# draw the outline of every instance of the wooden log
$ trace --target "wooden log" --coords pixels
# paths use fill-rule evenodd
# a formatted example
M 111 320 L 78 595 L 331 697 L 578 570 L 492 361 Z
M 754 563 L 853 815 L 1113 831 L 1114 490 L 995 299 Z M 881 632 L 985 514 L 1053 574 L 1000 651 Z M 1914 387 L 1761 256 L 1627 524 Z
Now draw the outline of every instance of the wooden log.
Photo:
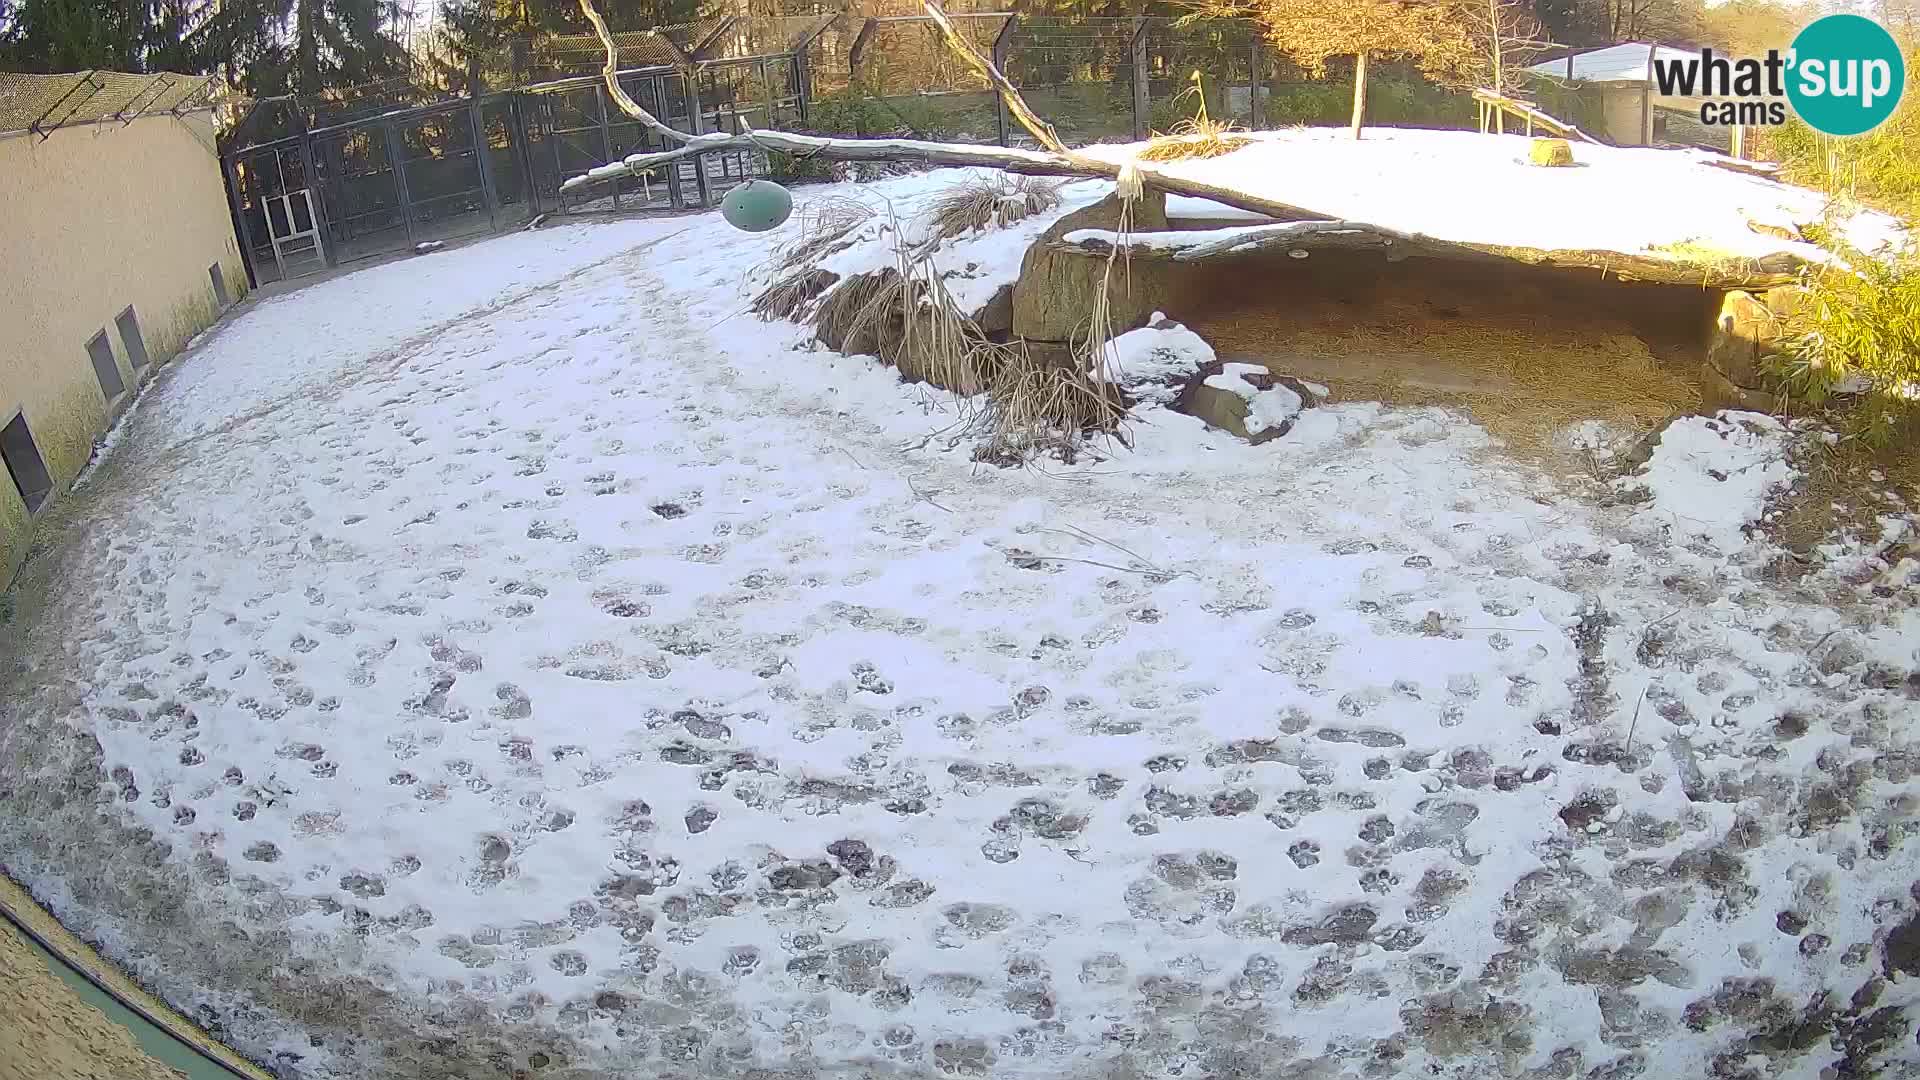
M 1130 259 L 1190 262 L 1268 252 L 1310 252 L 1326 250 L 1379 250 L 1392 262 L 1415 256 L 1483 261 L 1493 260 L 1533 266 L 1588 269 L 1621 279 L 1720 289 L 1772 287 L 1797 282 L 1804 260 L 1787 252 L 1756 258 L 1731 258 L 1711 264 L 1601 250 L 1543 249 L 1445 240 L 1387 229 L 1364 222 L 1327 220 L 1210 230 L 1134 234 L 1126 249 Z M 1085 232 L 1061 238 L 1056 247 L 1089 257 L 1106 258 L 1114 246 L 1114 234 Z

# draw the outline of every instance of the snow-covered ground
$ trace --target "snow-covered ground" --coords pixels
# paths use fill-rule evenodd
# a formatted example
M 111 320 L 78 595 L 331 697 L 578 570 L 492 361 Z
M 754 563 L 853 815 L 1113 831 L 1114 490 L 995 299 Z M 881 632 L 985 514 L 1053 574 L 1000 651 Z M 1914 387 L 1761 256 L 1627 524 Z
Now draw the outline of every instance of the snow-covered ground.
M 1545 168 L 1527 164 L 1529 138 L 1411 129 L 1371 129 L 1357 142 L 1341 128 L 1296 128 L 1254 134 L 1246 148 L 1222 157 L 1155 165 L 1171 175 L 1225 185 L 1333 216 L 1451 241 L 1533 248 L 1652 255 L 1715 252 L 1752 258 L 1782 251 L 1810 259 L 1825 258 L 1818 247 L 1757 230 L 1754 225 L 1787 230 L 1822 221 L 1828 208 L 1821 193 L 1708 165 L 1700 156 L 1659 149 L 1573 144 L 1575 167 Z M 1882 213 L 1853 211 L 1838 220 L 1842 234 L 1863 251 L 1907 240 L 1894 219 Z M 1241 212 L 1178 198 L 1168 208 L 1175 215 L 1233 218 Z M 1091 147 L 1088 152 L 1112 161 L 1127 160 L 1141 143 Z
M 1917 982 L 1914 737 L 1920 629 L 1909 586 L 1882 598 L 1826 572 L 1783 584 L 1751 529 L 1796 434 L 1757 417 L 1685 420 L 1653 455 L 1645 498 L 1600 508 L 1487 451 L 1489 436 L 1452 413 L 1350 404 L 1305 409 L 1285 436 L 1255 448 L 1156 406 L 1138 414 L 1132 452 L 1034 471 L 980 467 L 951 435 L 952 405 L 868 360 L 804 349 L 799 327 L 753 322 L 741 280 L 788 232 L 745 238 L 712 216 L 532 232 L 362 272 L 260 304 L 212 336 L 162 378 L 22 580 L 25 639 L 0 681 L 0 861 L 140 975 L 290 1078 L 569 1076 L 1551 1077 L 1912 1075 Z

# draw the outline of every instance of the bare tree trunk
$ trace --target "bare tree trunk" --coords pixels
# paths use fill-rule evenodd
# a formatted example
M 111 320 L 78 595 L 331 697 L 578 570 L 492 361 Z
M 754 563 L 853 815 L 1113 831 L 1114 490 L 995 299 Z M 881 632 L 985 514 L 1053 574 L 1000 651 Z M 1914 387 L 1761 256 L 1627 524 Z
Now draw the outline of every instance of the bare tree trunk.
M 1489 38 L 1491 45 L 1492 88 L 1496 94 L 1504 95 L 1502 61 L 1502 31 L 1500 15 L 1500 7 L 1502 0 L 1488 0 L 1489 26 Z M 1504 134 L 1504 124 L 1505 110 L 1495 108 L 1495 130 L 1497 134 Z
M 1356 54 L 1355 82 L 1351 128 L 1352 137 L 1356 140 L 1361 139 L 1364 115 L 1367 72 L 1367 55 L 1364 51 Z
M 320 15 L 315 9 L 319 6 L 319 0 L 298 0 L 296 10 L 296 69 L 294 77 L 296 93 L 308 95 L 316 94 L 320 91 L 318 67 L 319 27 L 315 24 Z
M 1492 68 L 1492 89 L 1498 94 L 1504 94 L 1502 63 L 1502 35 L 1500 15 L 1500 0 L 1488 0 L 1489 22 Z

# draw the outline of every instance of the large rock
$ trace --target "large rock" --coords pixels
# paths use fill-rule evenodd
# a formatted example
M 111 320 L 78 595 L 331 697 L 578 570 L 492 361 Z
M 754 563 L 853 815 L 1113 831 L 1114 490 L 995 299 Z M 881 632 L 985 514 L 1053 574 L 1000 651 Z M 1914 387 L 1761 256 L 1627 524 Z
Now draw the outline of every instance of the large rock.
M 1069 232 L 1082 229 L 1117 230 L 1120 201 L 1112 195 L 1098 202 L 1065 215 L 1044 232 L 1026 252 L 1012 298 L 1012 334 L 1025 339 L 1062 342 L 1084 337 L 1094 298 L 1108 269 L 1104 257 L 1060 251 L 1054 244 Z M 1163 298 L 1170 267 L 1160 260 L 1139 260 L 1116 272 L 1108 298 L 1112 327 L 1116 335 L 1145 324 Z M 1130 228 L 1134 232 L 1167 231 L 1164 193 L 1149 189 L 1136 204 Z
M 1709 415 L 1723 408 L 1768 413 L 1776 409 L 1778 401 L 1774 394 L 1735 385 L 1709 362 L 1701 365 L 1702 403 L 1703 411 Z
M 1005 342 L 1011 337 L 1013 324 L 1013 284 L 1009 283 L 1000 287 L 981 310 L 972 315 L 974 322 L 990 341 Z
M 1765 390 L 1767 383 L 1763 358 L 1776 351 L 1780 332 L 1780 320 L 1764 301 L 1743 290 L 1731 290 L 1724 297 L 1708 347 L 1707 362 L 1731 386 L 1751 390 Z
M 1315 399 L 1295 391 L 1289 384 L 1296 380 L 1275 376 L 1259 365 L 1226 362 L 1209 365 L 1185 390 L 1175 408 L 1257 446 L 1289 432 L 1299 411 L 1316 403 Z

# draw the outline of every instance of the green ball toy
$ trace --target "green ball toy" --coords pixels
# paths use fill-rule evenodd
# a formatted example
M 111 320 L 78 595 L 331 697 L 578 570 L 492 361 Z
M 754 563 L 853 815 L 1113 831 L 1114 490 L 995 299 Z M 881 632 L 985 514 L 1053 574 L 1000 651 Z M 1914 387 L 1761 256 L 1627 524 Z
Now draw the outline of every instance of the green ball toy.
M 768 231 L 784 223 L 793 211 L 791 194 L 782 186 L 771 181 L 757 179 L 742 183 L 730 190 L 723 198 L 721 208 L 723 216 L 728 223 L 741 230 L 753 233 Z

